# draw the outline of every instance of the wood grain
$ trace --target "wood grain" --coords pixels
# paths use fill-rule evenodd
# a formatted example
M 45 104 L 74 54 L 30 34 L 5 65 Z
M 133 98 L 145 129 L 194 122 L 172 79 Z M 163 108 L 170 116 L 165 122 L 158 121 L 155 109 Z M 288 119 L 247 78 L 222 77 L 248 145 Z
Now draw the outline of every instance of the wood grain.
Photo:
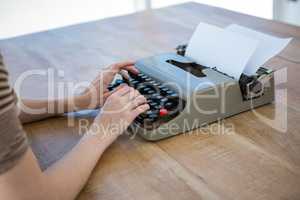
M 104 154 L 78 199 L 150 199 L 272 199 L 300 199 L 300 61 L 300 28 L 277 22 L 254 17 L 217 8 L 194 3 L 187 3 L 176 6 L 81 24 L 7 40 L 0 41 L 0 47 L 10 71 L 13 84 L 23 71 L 34 69 L 55 69 L 56 93 L 58 84 L 70 82 L 89 81 L 103 67 L 113 62 L 128 59 L 137 59 L 155 54 L 171 51 L 179 44 L 186 43 L 200 21 L 224 27 L 232 23 L 236 23 L 281 37 L 290 37 L 294 38 L 287 48 L 278 56 L 269 61 L 265 65 L 275 70 L 277 83 L 284 81 L 276 86 L 276 98 L 275 103 L 257 109 L 253 112 L 246 112 L 222 121 L 220 127 L 233 127 L 226 136 L 221 134 L 216 122 L 208 127 L 155 143 L 147 142 L 138 137 L 131 139 L 127 134 L 120 137 Z M 31 124 L 25 127 L 30 137 L 33 149 L 39 160 L 42 168 L 46 168 L 70 150 L 80 137 L 78 133 L 78 122 L 82 117 L 92 119 L 92 115 L 77 115 L 75 126 L 69 127 L 67 117 L 55 118 Z M 22 85 L 22 96 L 41 98 L 47 96 L 47 80 L 45 76 L 37 76 L 26 80 Z M 63 77 L 57 75 L 59 69 L 64 71 Z M 286 91 L 287 100 L 283 97 Z

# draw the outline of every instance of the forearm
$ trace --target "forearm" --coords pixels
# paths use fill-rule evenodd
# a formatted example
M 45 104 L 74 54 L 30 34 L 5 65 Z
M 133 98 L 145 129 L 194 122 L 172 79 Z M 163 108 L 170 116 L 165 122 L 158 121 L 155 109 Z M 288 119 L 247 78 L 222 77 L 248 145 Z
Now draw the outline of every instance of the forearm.
M 83 96 L 73 96 L 75 97 L 71 97 L 62 99 L 45 99 L 41 100 L 25 99 L 21 99 L 19 103 L 20 110 L 20 114 L 19 117 L 22 123 L 27 123 L 36 121 L 51 117 L 57 116 L 68 112 L 71 112 L 83 109 L 88 107 L 87 101 L 87 97 Z
M 93 169 L 104 151 L 115 139 L 115 137 L 102 137 L 99 134 L 95 135 L 85 135 L 74 148 L 61 159 L 43 172 L 40 169 L 34 155 L 30 148 L 20 162 L 12 169 L 6 173 L 0 176 L 0 199 L 29 200 L 34 199 L 57 200 L 71 200 L 75 199 L 87 181 Z
M 62 159 L 49 168 L 44 172 L 46 176 L 46 180 L 50 182 L 53 188 L 54 192 L 56 192 L 59 198 L 57 199 L 68 200 L 74 199 L 81 190 L 87 181 L 92 171 L 105 149 L 111 144 L 114 139 L 109 137 L 105 138 L 96 138 L 99 136 L 87 136 L 82 138 L 80 142 Z
M 51 182 L 54 191 L 57 192 L 59 199 L 68 200 L 75 199 L 76 196 L 81 190 L 87 181 L 91 173 L 105 149 L 111 144 L 114 139 L 110 137 L 102 138 L 97 137 L 99 136 L 93 136 L 89 135 L 82 138 L 80 142 L 67 154 L 58 162 L 53 165 L 44 172 L 46 176 L 47 181 Z

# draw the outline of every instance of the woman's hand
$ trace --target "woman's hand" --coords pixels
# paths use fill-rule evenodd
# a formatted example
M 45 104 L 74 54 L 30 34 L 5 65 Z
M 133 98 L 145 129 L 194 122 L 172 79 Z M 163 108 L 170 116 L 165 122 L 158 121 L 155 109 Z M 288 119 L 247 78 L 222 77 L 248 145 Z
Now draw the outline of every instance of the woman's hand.
M 111 65 L 106 68 L 99 73 L 97 77 L 93 80 L 88 88 L 84 91 L 82 95 L 76 97 L 75 102 L 76 106 L 80 109 L 94 109 L 103 106 L 103 105 L 107 98 L 112 93 L 107 90 L 107 88 L 109 85 L 113 80 L 116 74 L 120 73 L 121 74 L 126 76 L 126 72 L 129 71 L 133 73 L 138 73 L 138 71 L 134 66 L 134 62 L 129 61 L 125 62 L 122 62 Z
M 115 140 L 118 136 L 124 132 L 137 116 L 149 109 L 146 98 L 142 95 L 136 90 L 126 85 L 122 85 L 116 89 L 107 99 L 101 111 L 95 120 L 93 125 L 91 127 L 91 132 L 96 134 L 105 139 L 109 139 L 108 145 Z

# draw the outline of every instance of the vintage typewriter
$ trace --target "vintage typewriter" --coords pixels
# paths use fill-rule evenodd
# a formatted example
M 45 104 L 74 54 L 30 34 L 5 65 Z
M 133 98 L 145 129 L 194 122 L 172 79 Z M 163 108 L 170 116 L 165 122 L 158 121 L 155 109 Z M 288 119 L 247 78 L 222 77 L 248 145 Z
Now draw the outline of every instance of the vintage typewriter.
M 115 80 L 107 89 L 112 90 L 120 84 L 125 83 L 135 88 L 146 97 L 151 109 L 137 117 L 131 127 L 131 131 L 137 133 L 147 140 L 155 141 L 195 129 L 224 118 L 270 103 L 274 100 L 274 84 L 273 71 L 262 67 L 258 70 L 256 75 L 250 77 L 243 74 L 238 81 L 214 68 L 198 64 L 184 56 L 186 45 L 177 46 L 177 53 L 172 53 L 162 54 L 147 58 L 137 61 L 135 65 L 140 71 L 138 75 L 130 74 L 129 80 L 120 78 Z

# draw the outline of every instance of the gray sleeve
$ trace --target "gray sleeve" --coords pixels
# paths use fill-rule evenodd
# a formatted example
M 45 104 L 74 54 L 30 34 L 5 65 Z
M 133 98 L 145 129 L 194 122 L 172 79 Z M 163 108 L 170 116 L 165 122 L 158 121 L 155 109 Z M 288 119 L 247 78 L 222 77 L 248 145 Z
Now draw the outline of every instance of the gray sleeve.
M 17 108 L 13 108 L 0 115 L 0 175 L 5 172 L 14 167 L 22 157 L 25 153 L 28 147 L 28 145 L 26 135 L 22 128 L 22 126 L 17 115 Z
M 0 55 L 0 175 L 5 172 L 14 167 L 20 160 L 24 155 L 27 149 L 28 149 L 28 145 L 26 135 L 23 129 L 20 121 L 18 115 L 16 103 L 16 98 L 13 91 L 8 83 L 8 74 L 5 68 Z

